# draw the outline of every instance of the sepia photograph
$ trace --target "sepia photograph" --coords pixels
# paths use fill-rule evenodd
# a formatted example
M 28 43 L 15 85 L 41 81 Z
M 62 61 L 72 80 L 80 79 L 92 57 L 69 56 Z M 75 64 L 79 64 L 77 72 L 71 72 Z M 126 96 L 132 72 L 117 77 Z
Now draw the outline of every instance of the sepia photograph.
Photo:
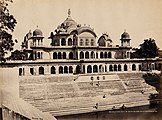
M 161 80 L 162 62 L 162 0 L 0 0 L 0 120 L 162 120 L 162 94 L 161 90 L 162 84 Z

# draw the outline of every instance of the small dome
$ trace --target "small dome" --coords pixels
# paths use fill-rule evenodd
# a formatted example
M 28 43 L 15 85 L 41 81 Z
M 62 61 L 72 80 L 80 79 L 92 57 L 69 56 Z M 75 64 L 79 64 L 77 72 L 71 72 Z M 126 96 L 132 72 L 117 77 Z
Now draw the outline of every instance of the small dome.
M 43 36 L 43 34 L 41 30 L 39 29 L 37 29 L 33 31 L 33 36 Z
M 121 39 L 130 39 L 130 36 L 126 31 L 121 35 Z

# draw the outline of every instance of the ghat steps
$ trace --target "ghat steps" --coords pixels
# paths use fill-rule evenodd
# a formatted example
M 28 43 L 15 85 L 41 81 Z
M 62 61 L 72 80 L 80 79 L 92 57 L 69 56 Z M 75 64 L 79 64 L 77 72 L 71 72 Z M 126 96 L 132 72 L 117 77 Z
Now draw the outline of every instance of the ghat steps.
M 155 91 L 151 86 L 147 85 L 142 77 L 143 73 L 118 73 L 114 74 L 106 74 L 84 75 L 75 75 L 71 76 L 67 75 L 57 76 L 53 75 L 52 77 L 46 76 L 36 76 L 20 77 L 20 97 L 39 109 L 44 112 L 49 112 L 55 116 L 80 113 L 91 112 L 98 110 L 105 110 L 110 109 L 115 105 L 120 107 L 123 103 L 136 106 L 141 105 L 148 103 L 148 99 L 149 92 Z M 100 109 L 97 109 L 94 107 L 96 103 L 100 103 L 99 104 Z M 145 94 L 146 91 L 148 94 Z M 116 103 L 113 102 L 116 101 Z

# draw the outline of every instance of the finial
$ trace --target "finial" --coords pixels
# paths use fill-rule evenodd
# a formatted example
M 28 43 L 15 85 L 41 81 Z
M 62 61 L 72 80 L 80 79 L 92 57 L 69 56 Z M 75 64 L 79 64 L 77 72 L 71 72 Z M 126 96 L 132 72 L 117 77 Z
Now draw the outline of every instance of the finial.
M 70 17 L 71 12 L 69 8 L 68 11 L 68 17 Z
M 38 29 L 38 24 L 37 27 Z
M 126 29 L 124 29 L 124 32 L 126 32 Z

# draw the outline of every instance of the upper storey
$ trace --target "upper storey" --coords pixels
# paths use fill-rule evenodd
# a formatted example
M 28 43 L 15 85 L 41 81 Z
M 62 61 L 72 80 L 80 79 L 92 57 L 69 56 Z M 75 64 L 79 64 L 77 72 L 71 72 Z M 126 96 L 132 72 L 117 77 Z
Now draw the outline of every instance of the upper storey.
M 93 29 L 88 25 L 89 26 L 85 25 L 81 26 L 79 23 L 78 25 L 76 21 L 71 18 L 70 13 L 71 15 L 70 9 L 68 12 L 68 16 L 63 23 L 60 24 L 55 31 L 55 35 L 52 31 L 50 37 L 49 37 L 51 40 L 51 45 L 54 46 L 77 46 L 90 47 L 97 46 L 96 38 L 97 36 Z

